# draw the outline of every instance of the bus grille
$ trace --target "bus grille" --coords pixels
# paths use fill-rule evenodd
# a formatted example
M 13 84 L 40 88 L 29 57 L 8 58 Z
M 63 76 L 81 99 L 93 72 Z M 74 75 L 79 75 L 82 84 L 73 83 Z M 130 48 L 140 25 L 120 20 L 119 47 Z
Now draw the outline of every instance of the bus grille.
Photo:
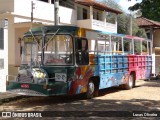
M 33 76 L 31 75 L 28 76 L 21 74 L 20 73 L 17 79 L 18 79 L 18 82 L 25 83 L 33 83 Z

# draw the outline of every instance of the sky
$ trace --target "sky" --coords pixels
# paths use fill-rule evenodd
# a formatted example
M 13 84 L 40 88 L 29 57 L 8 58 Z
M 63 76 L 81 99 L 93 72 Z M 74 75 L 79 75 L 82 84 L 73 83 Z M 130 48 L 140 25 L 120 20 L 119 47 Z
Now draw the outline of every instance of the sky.
M 127 0 L 115 0 L 122 8 L 125 12 L 130 13 L 130 10 L 129 12 L 128 7 L 132 6 L 138 2 L 141 2 L 143 0 L 136 0 L 138 1 L 134 0 L 129 1 Z

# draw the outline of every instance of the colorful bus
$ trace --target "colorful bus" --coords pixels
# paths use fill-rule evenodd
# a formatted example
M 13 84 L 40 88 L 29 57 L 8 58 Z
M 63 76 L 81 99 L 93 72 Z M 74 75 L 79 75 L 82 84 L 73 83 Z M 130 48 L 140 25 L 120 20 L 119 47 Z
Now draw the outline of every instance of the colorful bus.
M 72 95 L 84 93 L 88 99 L 98 95 L 98 91 L 102 89 L 107 88 L 114 86 L 120 86 L 125 89 L 130 89 L 134 87 L 137 79 L 149 79 L 152 71 L 152 59 L 151 52 L 152 41 L 137 37 L 133 36 L 129 36 L 121 34 L 108 33 L 100 31 L 95 31 L 87 29 L 77 27 L 73 26 L 46 26 L 35 28 L 30 29 L 24 36 L 21 40 L 21 63 L 18 74 L 14 79 L 11 75 L 7 75 L 7 91 L 18 94 L 33 96 L 43 96 L 66 95 Z

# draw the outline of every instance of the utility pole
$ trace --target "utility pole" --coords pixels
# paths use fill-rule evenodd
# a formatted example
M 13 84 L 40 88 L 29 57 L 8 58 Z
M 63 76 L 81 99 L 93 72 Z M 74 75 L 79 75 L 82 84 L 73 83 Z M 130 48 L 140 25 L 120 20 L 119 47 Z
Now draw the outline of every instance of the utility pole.
M 59 23 L 59 0 L 54 0 L 54 17 L 55 25 L 58 25 Z
M 32 0 L 31 3 L 31 23 L 33 23 L 33 11 L 35 8 L 35 4 Z
M 130 21 L 129 28 L 129 33 L 132 37 L 132 15 L 130 13 L 129 17 Z

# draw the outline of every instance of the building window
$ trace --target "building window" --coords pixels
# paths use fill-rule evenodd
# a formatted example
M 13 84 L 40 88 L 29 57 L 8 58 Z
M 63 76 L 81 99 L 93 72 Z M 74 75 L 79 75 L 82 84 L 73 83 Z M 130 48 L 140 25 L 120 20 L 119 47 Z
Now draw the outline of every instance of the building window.
M 3 50 L 4 48 L 4 29 L 2 28 L 0 28 L 0 50 Z
M 3 69 L 4 69 L 4 59 L 0 59 L 0 70 Z
M 87 19 L 87 9 L 84 9 L 83 7 L 83 19 Z
M 1 19 L 1 28 L 7 28 L 8 26 L 8 19 Z
M 100 20 L 98 11 L 97 14 L 97 20 Z
M 93 11 L 93 19 L 96 19 L 96 13 L 97 12 Z

